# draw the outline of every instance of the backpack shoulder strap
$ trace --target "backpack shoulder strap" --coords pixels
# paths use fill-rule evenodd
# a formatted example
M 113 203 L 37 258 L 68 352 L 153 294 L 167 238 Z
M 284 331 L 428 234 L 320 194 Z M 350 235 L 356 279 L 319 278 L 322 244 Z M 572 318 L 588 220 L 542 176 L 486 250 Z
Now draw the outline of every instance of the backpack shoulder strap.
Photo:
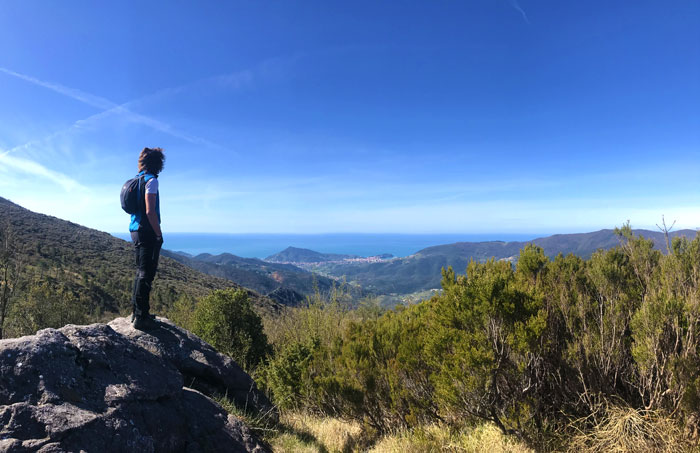
M 139 182 L 138 186 L 139 194 L 138 201 L 139 199 L 139 208 L 141 213 L 145 215 L 146 211 L 145 200 L 145 175 L 139 175 Z

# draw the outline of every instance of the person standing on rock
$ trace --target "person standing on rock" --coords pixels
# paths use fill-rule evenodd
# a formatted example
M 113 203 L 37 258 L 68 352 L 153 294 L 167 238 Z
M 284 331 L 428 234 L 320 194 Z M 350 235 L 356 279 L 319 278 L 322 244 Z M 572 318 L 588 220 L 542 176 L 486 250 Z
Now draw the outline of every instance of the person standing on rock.
M 156 328 L 158 324 L 154 317 L 150 313 L 149 299 L 153 281 L 157 270 L 160 252 L 163 242 L 162 232 L 160 226 L 159 182 L 158 177 L 164 166 L 165 157 L 162 148 L 144 148 L 139 155 L 138 164 L 139 176 L 144 176 L 145 186 L 144 194 L 138 193 L 144 202 L 138 213 L 132 214 L 129 229 L 135 250 L 137 269 L 132 296 L 133 314 L 133 327 L 140 330 L 148 330 Z

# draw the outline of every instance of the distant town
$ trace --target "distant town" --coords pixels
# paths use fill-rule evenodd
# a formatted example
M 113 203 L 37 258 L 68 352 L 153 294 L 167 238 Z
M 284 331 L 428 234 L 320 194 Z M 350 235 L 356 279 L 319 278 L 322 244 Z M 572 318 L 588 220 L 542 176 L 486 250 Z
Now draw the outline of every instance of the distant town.
M 265 260 L 263 261 L 274 262 L 278 264 L 287 264 L 296 266 L 308 270 L 316 269 L 320 266 L 325 265 L 352 264 L 377 263 L 389 261 L 396 258 L 391 254 L 381 254 L 379 255 L 364 257 L 351 257 L 318 262 L 292 261 L 271 261 Z

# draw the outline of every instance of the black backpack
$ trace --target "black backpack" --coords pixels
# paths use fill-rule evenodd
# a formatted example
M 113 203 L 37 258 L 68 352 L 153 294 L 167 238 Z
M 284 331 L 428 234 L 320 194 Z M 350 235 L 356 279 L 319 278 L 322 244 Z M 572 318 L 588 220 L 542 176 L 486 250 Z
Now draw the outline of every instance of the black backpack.
M 137 175 L 137 176 L 125 182 L 121 189 L 120 200 L 122 209 L 127 213 L 133 215 L 143 211 L 142 207 L 145 203 L 145 196 L 138 196 L 145 192 L 145 175 Z

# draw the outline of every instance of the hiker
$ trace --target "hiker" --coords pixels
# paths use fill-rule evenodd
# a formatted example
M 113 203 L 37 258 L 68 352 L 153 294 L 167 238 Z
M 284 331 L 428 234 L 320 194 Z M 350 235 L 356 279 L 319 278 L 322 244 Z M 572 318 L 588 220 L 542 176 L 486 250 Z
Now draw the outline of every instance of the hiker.
M 143 176 L 145 184 L 144 193 L 139 193 L 139 197 L 143 202 L 142 206 L 136 214 L 132 214 L 129 229 L 135 249 L 137 270 L 135 279 L 132 299 L 133 311 L 132 319 L 134 328 L 141 330 L 148 330 L 156 328 L 158 324 L 154 316 L 150 314 L 149 296 L 157 269 L 160 252 L 163 240 L 160 224 L 159 185 L 158 176 L 163 168 L 165 157 L 162 148 L 144 148 L 139 155 L 138 164 L 139 177 Z

